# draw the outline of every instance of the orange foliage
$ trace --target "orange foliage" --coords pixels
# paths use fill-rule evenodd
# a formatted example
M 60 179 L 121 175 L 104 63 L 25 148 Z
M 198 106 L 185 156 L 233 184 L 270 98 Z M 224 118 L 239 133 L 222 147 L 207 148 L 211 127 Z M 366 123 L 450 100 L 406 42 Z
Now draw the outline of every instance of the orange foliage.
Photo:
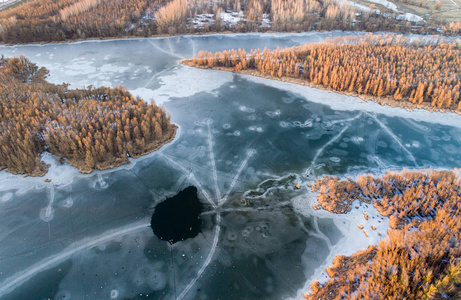
M 317 181 L 314 190 L 320 190 L 318 198 L 320 203 L 322 197 L 329 198 L 327 203 L 343 201 L 344 196 L 337 196 L 335 192 L 348 193 L 341 186 L 352 184 L 354 198 L 367 203 L 371 202 L 384 215 L 390 215 L 397 220 L 396 229 L 389 230 L 389 238 L 383 241 L 376 247 L 372 246 L 349 257 L 337 256 L 327 271 L 331 279 L 324 284 L 315 283 L 310 294 L 305 295 L 305 299 L 422 299 L 445 298 L 460 289 L 461 275 L 461 180 L 452 171 L 434 171 L 412 172 L 405 170 L 401 172 L 388 172 L 381 179 L 368 175 L 360 176 L 355 182 L 350 179 L 341 181 L 336 178 L 328 178 Z
M 461 46 L 459 42 L 439 43 L 421 40 L 412 41 L 408 38 L 390 34 L 385 35 L 369 35 L 358 37 L 346 37 L 331 41 L 303 45 L 282 50 L 255 50 L 249 53 L 239 50 L 231 50 L 215 53 L 201 51 L 193 60 L 187 60 L 183 62 L 192 66 L 231 67 L 237 71 L 245 69 L 257 70 L 263 75 L 298 78 L 339 91 L 370 95 L 378 97 L 390 96 L 396 100 L 407 101 L 416 104 L 426 103 L 434 107 L 456 110 L 460 110 L 461 76 Z
M 279 31 L 339 30 L 389 31 L 439 34 L 441 30 L 446 34 L 458 35 L 461 30 L 460 23 L 449 23 L 434 18 L 425 20 L 424 25 L 397 19 L 395 14 L 381 14 L 373 12 L 357 11 L 347 3 L 330 0 L 249 0 L 173 0 L 169 1 L 159 0 L 123 0 L 111 1 L 89 0 L 28 0 L 0 12 L 0 41 L 8 43 L 22 43 L 59 41 L 92 38 L 142 36 L 151 36 L 155 34 L 178 34 L 200 32 L 216 32 L 231 30 L 235 32 L 250 31 L 265 31 L 270 29 Z M 221 12 L 233 12 L 245 16 L 236 24 L 230 25 L 221 19 Z M 199 14 L 211 14 L 211 21 L 204 26 L 194 26 L 194 18 Z M 271 25 L 262 22 L 264 16 L 271 19 Z
M 135 98 L 123 88 L 91 88 L 79 90 L 69 90 L 66 85 L 54 85 L 45 81 L 45 77 L 48 72 L 43 68 L 39 69 L 23 56 L 18 58 L 0 59 L 0 169 L 6 168 L 13 173 L 39 175 L 46 173 L 46 166 L 40 162 L 40 153 L 47 151 L 61 158 L 67 158 L 70 164 L 79 167 L 80 171 L 89 172 L 95 168 L 104 169 L 128 162 L 127 155 L 136 157 L 154 150 L 174 135 L 176 127 L 170 123 L 168 115 L 163 109 Z

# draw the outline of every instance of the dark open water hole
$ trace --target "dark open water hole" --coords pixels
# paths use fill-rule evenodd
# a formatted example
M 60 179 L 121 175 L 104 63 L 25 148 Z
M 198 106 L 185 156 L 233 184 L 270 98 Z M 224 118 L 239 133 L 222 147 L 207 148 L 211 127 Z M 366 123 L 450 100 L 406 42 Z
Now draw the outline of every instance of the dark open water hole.
M 200 213 L 202 212 L 203 206 L 198 197 L 196 187 L 190 186 L 180 192 L 174 196 L 167 199 L 157 205 L 151 219 L 151 226 L 155 235 L 162 240 L 168 241 L 172 244 L 176 243 L 176 242 L 197 236 L 201 229 L 201 224 Z

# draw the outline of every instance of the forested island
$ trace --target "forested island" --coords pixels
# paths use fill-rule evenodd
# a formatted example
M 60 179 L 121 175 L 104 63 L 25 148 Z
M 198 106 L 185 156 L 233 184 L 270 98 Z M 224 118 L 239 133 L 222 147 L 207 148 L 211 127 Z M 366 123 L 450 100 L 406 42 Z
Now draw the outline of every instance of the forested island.
M 8 5 L 0 6 L 0 43 L 25 43 L 61 41 L 96 38 L 147 37 L 149 36 L 219 32 L 245 32 L 335 30 L 408 32 L 416 33 L 443 34 L 455 35 L 461 33 L 461 20 L 455 12 L 451 13 L 452 2 L 445 3 L 440 1 L 414 0 L 397 1 L 398 5 L 379 5 L 379 1 L 344 2 L 332 0 L 325 1 L 311 0 L 230 0 L 223 1 L 183 0 L 162 1 L 132 0 L 109 1 L 93 0 L 34 0 L 28 1 L 10 0 Z
M 134 97 L 124 88 L 91 87 L 84 89 L 69 89 L 67 84 L 57 85 L 45 81 L 48 71 L 44 68 L 39 68 L 24 56 L 13 58 L 1 58 L 0 63 L 0 169 L 7 169 L 10 173 L 43 176 L 49 167 L 39 160 L 42 152 L 47 151 L 54 155 L 62 162 L 66 160 L 71 165 L 78 168 L 82 173 L 88 173 L 95 169 L 101 170 L 121 165 L 129 162 L 128 157 L 136 158 L 157 149 L 174 138 L 177 126 L 170 123 L 170 117 L 164 109 Z
M 361 175 L 356 180 L 348 179 L 340 180 L 336 177 L 327 176 L 316 181 L 312 187 L 312 191 L 319 191 L 318 202 L 322 208 L 335 213 L 346 213 L 352 209 L 351 204 L 356 200 L 373 205 L 381 215 L 389 217 L 390 225 L 389 236 L 378 245 L 358 252 L 349 257 L 338 255 L 326 272 L 332 278 L 322 285 L 317 281 L 311 285 L 312 292 L 305 295 L 306 299 L 442 299 L 450 297 L 457 299 L 461 294 L 461 183 L 458 170 L 452 171 L 412 171 L 404 170 L 400 172 L 388 172 L 383 176 Z
M 332 41 L 308 44 L 280 50 L 254 50 L 248 53 L 242 49 L 212 53 L 202 50 L 192 59 L 180 62 L 189 66 L 241 72 L 247 74 L 333 90 L 351 95 L 357 95 L 366 100 L 372 100 L 379 103 L 410 108 L 423 108 L 431 110 L 448 110 L 460 113 L 461 109 L 460 95 L 461 89 L 461 40 L 441 41 L 430 39 L 420 39 L 412 40 L 401 35 L 388 34 L 384 35 L 370 35 L 338 38 Z

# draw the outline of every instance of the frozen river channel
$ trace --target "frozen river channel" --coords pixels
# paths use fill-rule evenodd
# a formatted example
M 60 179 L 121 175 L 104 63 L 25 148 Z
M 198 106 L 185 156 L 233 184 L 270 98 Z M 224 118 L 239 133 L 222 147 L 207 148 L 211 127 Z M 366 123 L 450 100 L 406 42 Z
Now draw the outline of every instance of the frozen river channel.
M 311 88 L 219 71 L 195 69 L 178 64 L 180 59 L 193 57 L 199 50 L 218 51 L 233 48 L 245 49 L 287 47 L 353 33 L 336 32 L 314 33 L 300 34 L 259 34 L 186 36 L 163 38 L 81 42 L 77 43 L 0 47 L 0 53 L 8 57 L 23 54 L 39 65 L 50 69 L 49 81 L 56 83 L 68 82 L 72 87 L 122 85 L 147 101 L 153 99 L 166 108 L 179 128 L 176 139 L 161 149 L 119 168 L 82 175 L 69 165 L 57 165 L 48 154 L 41 159 L 52 164 L 48 174 L 41 178 L 23 177 L 0 171 L 0 299 L 276 299 L 299 298 L 314 279 L 325 279 L 324 269 L 336 254 L 349 254 L 386 237 L 387 221 L 363 205 L 344 217 L 310 209 L 315 200 L 307 185 L 323 175 L 353 176 L 363 173 L 381 174 L 386 170 L 461 167 L 461 116 L 421 111 L 411 112 L 364 102 L 357 98 Z M 154 235 L 149 222 L 157 204 L 190 186 L 195 186 L 202 206 L 200 232 L 194 237 L 171 244 Z M 373 217 L 366 224 L 379 227 L 367 237 L 356 226 L 364 221 L 362 211 L 366 211 Z M 300 182 L 301 189 L 294 188 Z

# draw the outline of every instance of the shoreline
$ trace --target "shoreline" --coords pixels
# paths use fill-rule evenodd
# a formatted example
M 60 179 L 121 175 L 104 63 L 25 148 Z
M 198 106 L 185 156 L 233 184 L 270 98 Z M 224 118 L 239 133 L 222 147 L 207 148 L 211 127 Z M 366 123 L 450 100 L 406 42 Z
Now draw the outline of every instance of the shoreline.
M 248 35 L 269 35 L 273 34 L 280 35 L 297 35 L 301 36 L 305 35 L 338 32 L 366 34 L 371 32 L 365 31 L 358 31 L 334 29 L 335 30 L 327 30 L 319 31 L 315 30 L 309 31 L 278 31 L 270 30 L 266 31 L 240 32 L 228 31 L 197 33 L 173 34 L 166 34 L 154 35 L 146 37 L 142 36 L 132 36 L 110 37 L 96 37 L 81 39 L 59 41 L 43 42 L 17 43 L 8 43 L 0 42 L 0 47 L 29 46 L 44 46 L 48 45 L 71 44 L 90 42 L 120 41 L 127 40 L 135 40 L 158 39 L 176 37 L 186 37 L 209 36 L 213 36 Z M 397 34 L 408 34 L 410 33 L 391 32 Z M 437 36 L 450 38 L 450 36 L 440 35 Z M 380 31 L 370 33 L 377 34 L 382 31 Z M 418 35 L 425 36 L 424 34 L 420 34 Z
M 94 168 L 83 168 L 81 161 L 67 161 L 67 163 L 73 167 L 77 168 L 81 174 L 89 174 L 96 170 L 100 170 L 101 171 L 118 167 L 130 163 L 128 159 L 117 158 L 114 160 L 109 162 L 109 161 L 104 162 L 96 163 Z M 164 140 L 153 142 L 146 146 L 144 150 L 141 154 L 134 155 L 129 157 L 137 159 L 143 156 L 151 153 L 158 150 L 169 142 L 173 141 L 176 136 L 176 131 L 177 133 L 178 126 L 172 123 L 172 130 L 170 130 L 169 134 L 165 136 Z M 42 177 L 47 174 L 43 174 Z
M 22 43 L 10 43 L 0 42 L 0 46 L 12 47 L 17 46 L 40 45 L 44 46 L 49 45 L 66 44 L 70 44 L 86 42 L 97 42 L 127 40 L 134 40 L 157 39 L 175 37 L 190 37 L 203 36 L 224 35 L 222 36 L 231 35 L 255 35 L 262 34 L 266 35 L 273 34 L 292 34 L 301 35 L 331 32 L 343 32 L 361 34 L 365 34 L 369 33 L 374 34 L 379 34 L 384 32 L 389 33 L 393 33 L 399 35 L 413 35 L 426 37 L 427 36 L 435 36 L 443 38 L 460 38 L 461 36 L 455 36 L 443 34 L 417 33 L 392 31 L 375 31 L 353 30 L 348 30 L 335 29 L 331 30 L 322 30 L 300 31 L 278 31 L 274 30 L 260 31 L 236 32 L 232 31 L 219 31 L 201 32 L 178 34 L 162 34 L 147 36 L 139 36 L 131 35 L 116 37 L 97 37 L 74 39 L 68 39 L 61 41 L 46 41 Z
M 378 232 L 379 239 L 386 244 L 379 243 L 379 247 L 374 241 L 370 242 L 368 247 L 363 247 L 352 254 L 343 254 L 342 252 L 348 252 L 351 248 L 356 247 L 360 244 L 360 234 L 353 236 L 354 227 L 347 230 L 341 226 L 338 227 L 345 236 L 335 246 L 341 245 L 341 242 L 351 238 L 351 241 L 340 248 L 340 253 L 331 260 L 333 250 L 325 261 L 326 262 L 330 259 L 332 263 L 326 267 L 323 272 L 321 266 L 315 270 L 315 276 L 311 276 L 307 281 L 304 287 L 304 291 L 308 293 L 304 294 L 305 299 L 317 299 L 319 296 L 331 294 L 340 287 L 343 287 L 349 283 L 349 275 L 344 276 L 342 272 L 346 272 L 349 265 L 358 266 L 366 264 L 360 256 L 365 254 L 374 256 L 373 252 L 385 251 L 390 249 L 395 253 L 399 254 L 388 245 L 397 245 L 395 249 L 399 249 L 398 244 L 406 243 L 406 235 L 400 235 L 407 233 L 411 235 L 413 233 L 412 229 L 419 230 L 423 233 L 422 237 L 429 237 L 429 242 L 423 239 L 419 240 L 423 247 L 429 246 L 433 238 L 436 243 L 433 231 L 427 227 L 420 227 L 419 225 L 424 223 L 429 224 L 433 223 L 438 224 L 436 216 L 440 210 L 445 209 L 446 203 L 450 203 L 448 194 L 438 196 L 447 199 L 441 205 L 439 200 L 435 199 L 438 203 L 434 206 L 431 205 L 435 198 L 433 198 L 423 205 L 436 211 L 431 216 L 423 211 L 424 207 L 420 211 L 418 207 L 418 212 L 423 212 L 421 216 L 419 213 L 413 213 L 409 205 L 405 203 L 403 207 L 395 204 L 393 199 L 388 206 L 379 204 L 375 205 L 379 199 L 385 199 L 388 195 L 381 191 L 379 196 L 369 194 L 364 196 L 360 193 L 353 195 L 353 199 L 340 199 L 339 194 L 350 196 L 353 190 L 346 189 L 345 185 L 347 180 L 351 181 L 359 186 L 366 186 L 367 189 L 369 185 L 364 183 L 358 183 L 359 178 L 353 179 L 342 176 L 331 176 L 337 179 L 337 182 L 333 185 L 340 190 L 330 190 L 331 184 L 325 181 L 321 182 L 315 189 L 311 189 L 311 193 L 294 199 L 300 202 L 304 200 L 305 202 L 297 206 L 297 210 L 301 213 L 313 215 L 317 214 L 322 215 L 330 213 L 333 219 L 341 218 L 342 215 L 351 222 L 363 220 L 357 227 L 362 230 L 366 237 L 371 237 L 370 233 L 374 233 L 380 229 L 387 228 L 386 232 Z M 445 178 L 454 178 L 450 183 L 454 191 L 458 191 L 455 185 L 459 184 L 459 170 L 455 168 L 454 170 L 440 172 L 428 169 L 421 172 L 416 171 L 421 177 L 416 176 L 408 181 L 404 179 L 401 181 L 404 185 L 403 190 L 408 192 L 412 188 L 415 181 L 424 186 L 438 187 L 437 182 L 441 182 Z M 329 200 L 341 204 L 347 202 L 350 204 L 351 208 L 345 211 L 339 210 L 329 205 L 323 207 L 320 195 L 327 195 L 332 198 Z M 392 174 L 408 179 L 405 174 L 414 174 L 416 170 L 406 170 L 405 168 L 399 172 L 390 172 L 385 174 Z M 437 269 L 437 267 L 431 267 L 437 270 L 436 276 L 440 276 L 440 280 L 443 280 L 445 272 Z M 358 220 L 354 218 L 357 212 L 361 207 L 365 207 L 362 218 L 358 214 Z M 400 190 L 393 185 L 386 187 L 398 194 Z M 380 226 L 372 226 L 370 231 L 369 226 L 378 219 Z M 373 258 L 373 261 L 367 261 L 372 264 L 380 264 L 380 261 Z M 415 241 L 410 238 L 409 241 L 410 247 L 414 247 Z M 362 274 L 356 268 L 353 274 L 361 276 Z M 402 196 L 400 201 L 404 201 L 408 202 L 407 196 Z M 385 179 L 384 177 L 372 177 L 372 180 Z M 353 292 L 354 288 L 349 285 L 350 290 L 347 292 Z M 320 180 L 328 179 L 329 176 L 323 176 Z M 428 185 L 425 180 L 419 181 L 422 177 L 429 181 Z M 392 208 L 394 212 L 388 213 L 388 208 Z M 321 191 L 320 186 L 328 188 Z M 383 257 L 390 257 L 390 255 L 385 253 Z M 455 221 L 458 216 L 454 214 L 453 218 Z M 370 202 L 368 202 L 366 197 L 371 197 Z M 372 281 L 382 286 L 381 282 Z M 310 287 L 309 282 L 316 283 Z M 449 228 L 445 234 L 450 234 Z M 321 290 L 327 291 L 325 292 L 317 293 Z M 309 207 L 311 203 L 315 203 L 313 206 Z M 455 233 L 457 227 L 453 227 Z M 455 249 L 457 246 L 449 246 Z M 423 255 L 418 259 L 424 259 Z M 405 264 L 400 260 L 399 264 Z M 364 279 L 368 276 L 364 274 Z M 390 179 L 391 184 L 394 181 Z M 452 199 L 458 196 L 454 195 Z M 388 198 L 392 198 L 391 194 Z M 407 222 L 403 222 L 404 218 Z M 362 246 L 366 246 L 365 242 Z M 364 173 L 362 176 L 368 174 Z
M 270 30 L 266 31 L 241 32 L 227 31 L 213 31 L 201 33 L 202 32 L 179 34 L 163 34 L 147 36 L 137 36 L 131 35 L 116 37 L 94 37 L 82 39 L 69 39 L 61 41 L 40 42 L 18 43 L 8 43 L 0 42 L 0 46 L 5 46 L 10 47 L 15 46 L 38 45 L 70 44 L 83 42 L 106 41 L 129 40 L 133 40 L 140 39 L 138 40 L 161 38 L 177 37 L 186 36 L 184 37 L 193 36 L 199 36 L 220 35 L 243 34 L 285 34 L 299 34 L 315 32 L 329 32 L 340 31 L 344 32 L 343 30 L 339 30 L 311 31 L 277 31 Z M 361 32 L 366 33 L 365 31 L 349 31 L 352 32 Z
M 177 127 L 174 138 L 161 145 L 159 149 L 143 155 L 136 159 L 129 157 L 129 162 L 113 168 L 109 168 L 102 170 L 95 169 L 91 174 L 83 174 L 75 167 L 66 162 L 59 164 L 58 157 L 46 151 L 41 154 L 41 161 L 50 165 L 47 173 L 42 177 L 22 175 L 17 175 L 4 170 L 0 171 L 0 192 L 9 192 L 11 194 L 24 195 L 34 189 L 42 189 L 51 186 L 62 188 L 71 184 L 77 180 L 86 179 L 95 176 L 99 177 L 118 172 L 122 172 L 125 170 L 133 170 L 141 162 L 151 159 L 162 153 L 168 147 L 162 147 L 176 142 L 181 134 L 181 126 Z M 0 196 L 0 205 L 3 199 Z
M 307 192 L 292 199 L 294 210 L 302 215 L 306 216 L 331 219 L 342 235 L 341 239 L 337 243 L 333 245 L 325 260 L 314 269 L 311 276 L 307 276 L 305 284 L 296 291 L 296 296 L 289 299 L 303 299 L 304 294 L 311 291 L 310 286 L 315 280 L 325 284 L 330 278 L 327 272 L 327 268 L 333 265 L 333 261 L 337 255 L 343 255 L 350 256 L 361 250 L 367 249 L 370 246 L 375 246 L 388 237 L 387 229 L 390 229 L 389 222 L 389 218 L 381 216 L 374 206 L 356 201 L 353 204 L 353 209 L 347 213 L 343 214 L 334 213 L 324 209 L 316 210 L 312 206 L 318 202 L 317 197 L 318 192 L 311 192 L 309 188 Z M 364 224 L 367 235 L 358 226 Z M 365 221 L 364 213 L 369 214 L 369 219 Z M 371 226 L 375 226 L 376 230 L 372 230 Z
M 81 160 L 69 160 L 65 157 L 62 157 L 54 154 L 47 151 L 45 151 L 40 154 L 40 157 L 45 154 L 51 155 L 56 161 L 59 165 L 63 165 L 67 163 L 70 166 L 76 169 L 81 174 L 91 174 L 92 172 L 97 170 L 102 171 L 119 167 L 123 165 L 126 165 L 131 163 L 127 156 L 127 159 L 119 158 L 113 159 L 115 160 L 96 163 L 94 168 L 85 168 Z M 167 134 L 163 140 L 150 143 L 151 144 L 147 145 L 142 153 L 130 157 L 130 158 L 137 159 L 149 154 L 153 152 L 158 150 L 175 139 L 178 128 L 178 126 L 172 123 L 172 130 Z M 11 172 L 6 168 L 1 170 L 9 173 L 13 175 L 18 175 L 24 177 L 31 177 L 33 178 L 46 177 L 51 166 L 48 162 L 48 164 L 42 161 L 42 164 L 46 166 L 46 169 L 40 171 L 40 172 L 28 174 L 22 174 Z M 65 160 L 61 163 L 59 161 L 61 160 Z M 47 178 L 46 180 L 52 181 Z
M 461 111 L 450 109 L 446 109 L 434 107 L 427 103 L 419 104 L 414 104 L 408 101 L 400 101 L 394 100 L 392 96 L 381 97 L 377 97 L 363 94 L 359 94 L 355 92 L 339 91 L 305 80 L 299 78 L 285 77 L 287 76 L 280 77 L 268 75 L 263 75 L 260 71 L 252 69 L 247 69 L 239 71 L 235 71 L 232 67 L 221 67 L 195 66 L 192 62 L 192 60 L 182 60 L 179 64 L 200 69 L 209 69 L 229 72 L 252 76 L 272 80 L 300 85 L 335 93 L 358 98 L 365 102 L 372 101 L 382 106 L 397 107 L 410 111 L 421 109 L 431 112 L 448 113 L 454 113 L 461 116 Z

